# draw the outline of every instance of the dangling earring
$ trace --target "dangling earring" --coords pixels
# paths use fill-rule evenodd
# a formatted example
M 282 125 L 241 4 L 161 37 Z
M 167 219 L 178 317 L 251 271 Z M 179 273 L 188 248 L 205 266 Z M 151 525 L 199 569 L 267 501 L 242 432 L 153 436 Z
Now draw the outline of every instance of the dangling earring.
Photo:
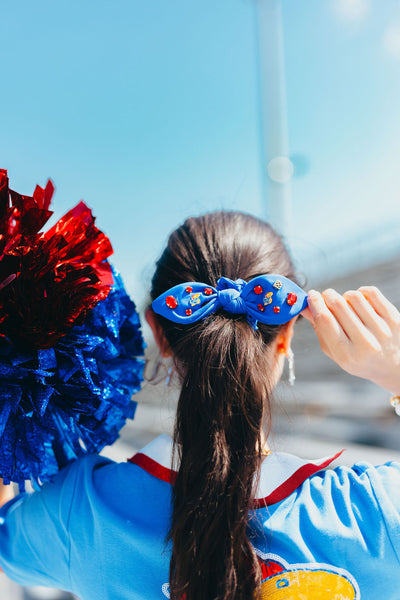
M 152 385 L 156 385 L 165 379 L 165 385 L 169 387 L 174 370 L 172 361 L 169 366 L 163 358 L 160 355 L 155 363 L 153 370 L 148 373 L 148 365 L 152 362 L 147 358 L 143 376 L 144 380 L 148 383 Z
M 296 378 L 295 376 L 294 361 L 294 354 L 291 348 L 289 348 L 287 352 L 288 366 L 288 382 L 290 386 L 293 386 Z
M 167 374 L 165 380 L 165 384 L 168 388 L 169 386 L 174 373 L 174 364 L 173 357 L 171 352 L 167 352 L 169 353 L 166 356 L 165 366 L 167 369 Z
M 144 381 L 151 384 L 151 385 L 155 385 L 161 381 L 165 376 L 165 371 L 163 375 L 162 371 L 166 370 L 165 369 L 165 365 L 160 355 L 154 364 L 154 368 L 150 371 L 149 367 L 152 361 L 150 359 L 146 359 L 145 367 L 143 374 Z
M 168 387 L 169 387 L 174 370 L 173 364 L 171 364 L 168 369 L 167 374 L 165 381 L 165 385 Z

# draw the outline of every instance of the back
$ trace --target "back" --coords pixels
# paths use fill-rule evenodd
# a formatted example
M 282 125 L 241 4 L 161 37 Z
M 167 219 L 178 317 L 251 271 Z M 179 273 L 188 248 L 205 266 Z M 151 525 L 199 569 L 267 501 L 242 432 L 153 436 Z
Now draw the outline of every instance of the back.
M 0 529 L 0 562 L 7 574 L 20 583 L 55 586 L 74 592 L 83 600 L 160 600 L 169 596 L 168 589 L 170 551 L 165 541 L 171 511 L 171 439 L 161 435 L 129 462 L 118 464 L 97 456 L 89 456 L 77 461 L 62 472 L 53 484 L 46 484 L 40 492 L 18 498 L 2 509 L 3 520 Z M 398 554 L 400 546 L 400 466 L 394 462 L 377 468 L 364 464 L 326 469 L 331 459 L 309 462 L 284 453 L 270 455 L 263 463 L 257 497 L 250 520 L 249 536 L 256 549 L 263 575 L 262 597 L 284 600 L 309 598 L 352 600 L 400 599 L 400 572 Z M 37 537 L 38 526 L 43 534 Z

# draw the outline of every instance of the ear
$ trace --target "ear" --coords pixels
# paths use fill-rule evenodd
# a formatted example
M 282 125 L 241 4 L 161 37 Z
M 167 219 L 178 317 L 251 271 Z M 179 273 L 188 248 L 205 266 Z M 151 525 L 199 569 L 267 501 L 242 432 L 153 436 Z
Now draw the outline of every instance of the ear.
M 172 352 L 163 331 L 162 327 L 159 322 L 155 313 L 151 307 L 148 307 L 145 312 L 145 316 L 148 323 L 151 329 L 156 343 L 160 351 L 162 357 L 165 358 L 171 356 Z
M 283 353 L 287 356 L 289 352 L 294 331 L 294 325 L 298 317 L 296 316 L 283 326 L 277 338 L 277 346 L 278 352 Z

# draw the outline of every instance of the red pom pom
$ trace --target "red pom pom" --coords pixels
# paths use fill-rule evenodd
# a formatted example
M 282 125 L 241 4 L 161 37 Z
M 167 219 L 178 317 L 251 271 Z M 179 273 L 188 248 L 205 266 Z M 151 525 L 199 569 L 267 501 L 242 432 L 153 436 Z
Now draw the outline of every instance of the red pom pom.
M 54 190 L 53 184 L 49 180 L 44 190 L 37 186 L 32 197 L 20 195 L 8 187 L 7 171 L 0 170 L 0 334 L 6 335 L 12 342 L 42 348 L 52 347 L 73 325 L 82 323 L 86 315 L 97 303 L 108 295 L 113 284 L 113 279 L 110 265 L 104 262 L 112 253 L 112 247 L 107 237 L 94 226 L 95 219 L 86 205 L 82 202 L 64 216 L 46 233 L 39 232 L 53 213 L 48 210 Z

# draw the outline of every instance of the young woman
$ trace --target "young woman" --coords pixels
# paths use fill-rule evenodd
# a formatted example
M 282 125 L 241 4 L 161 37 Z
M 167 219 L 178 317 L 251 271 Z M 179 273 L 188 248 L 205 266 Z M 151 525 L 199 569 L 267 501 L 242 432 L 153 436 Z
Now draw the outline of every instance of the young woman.
M 47 585 L 72 591 L 83 600 L 163 599 L 189 600 L 312 599 L 400 599 L 400 465 L 393 463 L 376 468 L 362 463 L 351 468 L 327 468 L 333 458 L 311 463 L 287 454 L 270 453 L 267 444 L 271 412 L 271 394 L 282 373 L 284 357 L 289 354 L 296 313 L 305 306 L 296 285 L 293 265 L 281 239 L 266 223 L 239 212 L 217 212 L 189 219 L 172 234 L 156 267 L 151 290 L 153 305 L 146 314 L 162 356 L 172 356 L 182 384 L 173 440 L 161 435 L 126 464 L 117 464 L 98 456 L 88 456 L 70 465 L 37 493 L 17 497 L 2 508 L 0 531 L 0 564 L 9 576 L 23 584 Z M 314 328 L 324 351 L 350 373 L 372 380 L 395 395 L 400 393 L 400 314 L 376 288 L 363 288 L 341 296 L 332 290 L 308 293 L 308 307 L 301 311 Z

